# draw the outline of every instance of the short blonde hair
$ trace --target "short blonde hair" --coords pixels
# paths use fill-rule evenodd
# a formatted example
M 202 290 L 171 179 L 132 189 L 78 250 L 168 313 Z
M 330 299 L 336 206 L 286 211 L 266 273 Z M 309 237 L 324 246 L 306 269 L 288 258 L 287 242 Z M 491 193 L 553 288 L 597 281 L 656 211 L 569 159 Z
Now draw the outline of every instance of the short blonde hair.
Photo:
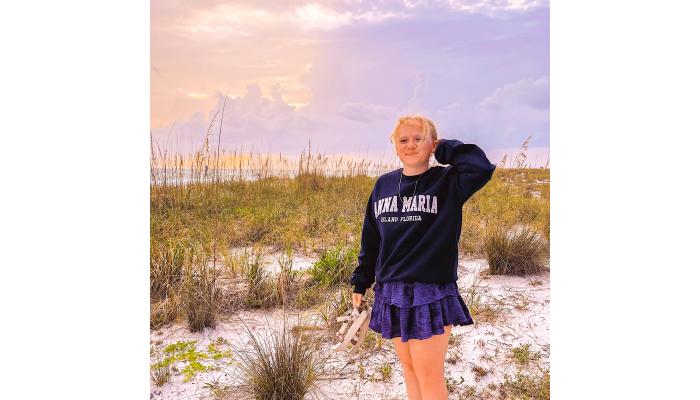
M 389 137 L 391 143 L 394 144 L 400 127 L 405 124 L 416 123 L 420 126 L 424 136 L 430 134 L 432 141 L 437 141 L 438 137 L 436 127 L 433 121 L 426 117 L 418 114 L 408 115 L 399 117 L 396 125 Z

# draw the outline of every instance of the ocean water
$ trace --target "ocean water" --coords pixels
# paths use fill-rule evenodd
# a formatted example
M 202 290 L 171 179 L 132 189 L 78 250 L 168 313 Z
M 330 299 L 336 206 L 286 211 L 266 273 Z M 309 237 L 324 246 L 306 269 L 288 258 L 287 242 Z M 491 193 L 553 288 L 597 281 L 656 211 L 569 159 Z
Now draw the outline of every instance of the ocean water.
M 211 170 L 195 171 L 188 169 L 175 170 L 171 169 L 156 168 L 151 171 L 151 184 L 167 185 L 186 184 L 197 182 L 201 182 L 228 181 L 233 180 L 252 181 L 267 177 L 282 177 L 293 178 L 298 174 L 298 169 L 249 169 L 245 170 L 237 169 L 220 169 L 216 171 Z M 326 176 L 343 176 L 351 174 L 353 171 L 346 169 L 325 169 L 321 173 Z M 376 170 L 364 169 L 365 175 L 377 177 L 390 170 Z

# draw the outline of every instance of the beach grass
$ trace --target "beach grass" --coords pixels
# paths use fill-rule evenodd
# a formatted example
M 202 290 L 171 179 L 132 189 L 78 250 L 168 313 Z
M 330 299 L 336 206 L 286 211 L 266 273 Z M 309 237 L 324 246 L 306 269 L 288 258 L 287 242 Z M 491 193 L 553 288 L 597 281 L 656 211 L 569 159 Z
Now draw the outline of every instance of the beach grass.
M 486 234 L 485 243 L 485 251 L 489 266 L 489 274 L 513 275 L 522 276 L 538 274 L 545 270 L 549 252 L 548 243 L 542 233 L 526 225 L 519 227 L 509 228 L 497 225 Z
M 308 394 L 315 390 L 318 377 L 323 373 L 325 361 L 318 351 L 318 343 L 302 333 L 287 327 L 286 320 L 282 330 L 267 330 L 268 334 L 256 334 L 247 328 L 246 331 L 252 344 L 251 348 L 241 349 L 236 352 L 237 359 L 241 367 L 243 379 L 243 390 L 253 398 L 257 399 L 282 400 L 303 399 Z
M 323 154 L 304 152 L 296 162 L 266 154 L 219 153 L 204 149 L 189 157 L 164 150 L 155 145 L 152 152 L 151 187 L 150 258 L 151 328 L 155 330 L 180 319 L 194 332 L 216 325 L 221 316 L 240 308 L 253 309 L 261 308 L 312 309 L 321 323 L 307 323 L 276 331 L 265 337 L 248 332 L 252 346 L 240 349 L 236 356 L 242 367 L 244 382 L 242 389 L 254 398 L 285 399 L 303 398 L 312 391 L 325 363 L 317 357 L 319 340 L 310 340 L 304 332 L 322 330 L 321 340 L 334 341 L 338 325 L 335 320 L 351 307 L 352 288 L 349 284 L 350 275 L 356 266 L 366 202 L 378 175 L 401 166 L 364 161 L 337 160 Z M 527 168 L 520 158 L 518 168 L 497 168 L 491 181 L 464 204 L 459 248 L 462 255 L 488 259 L 491 273 L 541 272 L 549 251 L 549 169 Z M 501 393 L 532 398 L 548 398 L 549 373 L 536 377 L 520 375 L 500 385 Z M 477 323 L 495 321 L 501 313 L 483 299 L 477 273 L 465 297 Z M 152 356 L 151 375 L 156 386 L 171 380 L 171 371 L 161 356 Z M 180 372 L 193 377 L 210 367 L 201 351 L 200 358 L 186 361 L 188 369 Z M 384 340 L 372 331 L 365 338 L 365 348 L 381 350 Z M 295 270 L 292 266 L 295 253 L 314 260 L 307 270 Z M 524 347 L 513 349 L 513 361 L 524 365 L 532 354 Z M 392 364 L 383 364 L 374 372 L 378 380 L 391 380 Z M 278 253 L 276 272 L 269 271 L 265 255 Z M 451 392 L 462 388 L 463 381 L 447 380 Z M 228 389 L 212 382 L 211 393 L 224 393 Z M 368 289 L 364 299 L 372 305 L 374 292 Z M 459 345 L 459 338 L 450 337 L 451 346 Z M 360 363 L 360 375 L 365 376 L 364 367 Z M 233 249 L 244 249 L 241 254 L 234 254 Z M 463 387 L 466 394 L 473 388 Z
M 250 308 L 291 307 L 308 308 L 335 301 L 333 293 L 349 289 L 348 279 L 356 265 L 366 202 L 379 173 L 394 170 L 400 166 L 365 161 L 335 160 L 327 155 L 304 152 L 296 163 L 273 155 L 235 153 L 216 158 L 202 150 L 193 156 L 184 156 L 161 150 L 155 145 L 152 162 L 150 202 L 151 206 L 151 254 L 150 258 L 151 326 L 156 327 L 183 318 L 195 329 L 214 324 L 222 296 L 216 289 L 222 272 L 232 280 L 241 279 L 247 289 L 236 293 L 235 304 Z M 549 170 L 540 168 L 497 168 L 491 181 L 464 204 L 459 248 L 462 255 L 485 258 L 499 253 L 493 250 L 513 247 L 512 241 L 503 240 L 494 247 L 494 233 L 516 226 L 540 239 L 538 259 L 548 259 L 549 221 Z M 279 273 L 269 274 L 261 263 L 262 247 L 282 252 Z M 305 272 L 291 270 L 290 254 L 303 254 L 316 260 Z M 252 248 L 252 252 L 239 257 L 231 256 L 231 250 L 237 247 Z M 343 310 L 343 305 L 334 305 L 335 312 L 324 310 L 328 317 Z M 476 292 L 470 302 L 478 307 Z M 514 243 L 525 248 L 526 239 Z M 286 168 L 290 170 L 289 174 L 279 173 Z

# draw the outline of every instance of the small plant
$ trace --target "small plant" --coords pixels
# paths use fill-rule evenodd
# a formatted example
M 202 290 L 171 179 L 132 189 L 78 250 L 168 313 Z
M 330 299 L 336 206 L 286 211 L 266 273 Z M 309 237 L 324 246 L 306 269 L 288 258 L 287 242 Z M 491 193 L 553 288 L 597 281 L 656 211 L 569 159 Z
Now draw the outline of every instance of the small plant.
M 550 372 L 548 368 L 541 376 L 528 376 L 518 372 L 515 377 L 507 375 L 505 380 L 500 386 L 500 398 L 524 398 L 538 400 L 546 400 L 550 399 Z
M 478 304 L 473 304 L 470 308 L 472 314 L 476 324 L 487 323 L 492 323 L 496 321 L 501 315 L 497 309 L 493 305 L 482 302 L 476 303 Z
M 512 357 L 521 365 L 527 365 L 531 361 L 535 360 L 539 358 L 541 354 L 538 352 L 533 353 L 530 349 L 530 345 L 531 344 L 527 343 L 511 349 L 512 353 Z
M 357 262 L 358 251 L 357 244 L 350 246 L 335 246 L 325 251 L 319 260 L 313 264 L 309 271 L 315 282 L 322 286 L 332 286 L 342 282 L 348 282 Z
M 472 282 L 467 291 L 466 296 L 465 294 L 466 302 L 467 306 L 470 311 L 478 306 L 481 302 L 481 291 L 479 286 L 480 280 L 479 273 L 475 272 L 473 276 Z
M 262 253 L 254 248 L 249 256 L 247 248 L 245 249 L 241 259 L 241 270 L 249 286 L 254 289 L 260 285 L 265 280 L 265 271 L 261 261 Z
M 487 235 L 485 248 L 489 265 L 489 273 L 495 275 L 513 275 L 522 276 L 541 273 L 545 268 L 545 262 L 547 258 L 547 247 L 546 243 L 537 232 L 526 226 L 521 229 L 511 231 L 502 227 L 493 228 Z
M 150 320 L 150 326 L 152 329 L 156 329 L 168 324 L 176 319 L 179 313 L 180 306 L 179 299 L 173 288 L 169 289 L 170 294 L 163 300 L 151 303 Z
M 384 363 L 378 367 L 378 373 L 379 371 L 381 378 L 379 378 L 383 381 L 384 381 L 388 380 L 391 376 L 392 372 L 392 365 L 389 363 Z
M 209 371 L 218 368 L 218 363 L 224 362 L 232 357 L 231 350 L 222 350 L 218 347 L 228 343 L 220 337 L 217 341 L 209 344 L 206 351 L 199 351 L 196 346 L 197 341 L 179 341 L 165 346 L 162 351 L 154 350 L 151 351 L 152 361 L 151 368 L 153 376 L 153 371 L 158 371 L 158 376 L 162 376 L 167 372 L 168 379 L 171 370 L 180 372 L 184 376 L 183 380 L 187 382 L 191 380 L 199 373 Z M 177 368 L 178 363 L 182 368 Z
M 460 376 L 461 381 L 457 382 L 453 377 L 449 376 L 446 379 L 446 385 L 448 392 L 448 393 L 452 393 L 456 391 L 457 387 L 457 386 L 461 385 L 465 381 L 463 376 Z
M 247 283 L 248 289 L 244 302 L 247 305 L 254 308 L 267 308 L 275 305 L 277 297 L 276 292 L 276 285 L 272 282 L 261 261 L 262 255 L 260 251 L 253 249 L 250 255 L 245 251 L 243 256 L 241 269 Z
M 488 374 L 488 370 L 485 369 L 485 368 L 475 365 L 473 365 L 471 369 L 475 376 L 477 380 L 481 378 L 482 378 Z
M 382 336 L 371 330 L 368 330 L 363 343 L 362 348 L 367 350 L 376 348 L 377 350 L 381 350 L 383 346 L 385 340 Z
M 454 365 L 455 364 L 461 360 L 461 356 L 456 352 L 452 352 L 447 356 L 446 361 L 447 362 Z
M 325 292 L 324 288 L 316 284 L 310 276 L 302 274 L 299 284 L 299 291 L 294 300 L 294 306 L 300 309 L 307 309 L 318 305 L 324 298 Z
M 287 322 L 285 318 L 283 331 L 269 329 L 269 336 L 257 336 L 248 329 L 246 330 L 252 344 L 252 350 L 242 350 L 238 352 L 238 358 L 244 378 L 244 391 L 256 399 L 275 400 L 302 400 L 306 394 L 314 391 L 318 376 L 323 372 L 324 360 L 319 357 L 318 343 L 308 339 L 304 334 L 295 335 L 291 330 L 287 329 Z
M 349 286 L 343 286 L 338 289 L 330 300 L 326 302 L 320 307 L 318 312 L 320 317 L 328 327 L 330 330 L 337 330 L 336 323 L 337 325 L 337 318 L 344 314 L 352 304 L 352 288 Z
M 169 366 L 163 362 L 163 354 L 151 348 L 151 365 L 150 369 L 151 373 L 151 377 L 156 386 L 161 386 L 166 383 L 170 380 L 170 373 Z
M 527 310 L 530 303 L 530 300 L 525 294 L 519 293 L 515 295 L 515 303 L 514 307 L 518 310 L 523 311 Z
M 227 271 L 231 278 L 235 278 L 239 275 L 240 269 L 240 258 L 232 255 L 229 253 L 224 253 L 223 258 L 223 263 L 225 271 Z
M 217 380 L 212 380 L 214 381 L 205 382 L 203 386 L 207 389 L 209 389 L 211 395 L 216 399 L 223 399 L 229 396 L 230 388 L 223 385 Z
M 190 260 L 189 244 L 182 240 L 172 238 L 157 242 L 152 239 L 151 244 L 150 267 L 150 291 L 152 300 L 159 300 L 165 298 L 172 290 L 178 286 L 182 277 L 183 268 Z
M 465 387 L 461 394 L 462 396 L 466 396 L 468 398 L 475 396 L 476 396 L 476 388 L 477 387 L 468 385 L 468 386 Z
M 451 334 L 449 337 L 448 342 L 448 346 L 453 347 L 457 347 L 461 344 L 462 340 L 462 336 L 455 334 Z
M 285 306 L 294 299 L 298 287 L 299 279 L 299 273 L 293 270 L 292 255 L 291 247 L 285 252 L 278 261 L 281 270 L 277 276 L 275 288 L 275 296 L 276 304 L 280 306 Z
M 182 300 L 189 327 L 191 331 L 200 331 L 207 327 L 214 327 L 217 313 L 220 307 L 221 298 L 221 294 L 220 290 L 217 286 L 217 271 L 207 265 L 205 255 L 200 253 L 193 262 L 185 268 L 182 287 Z

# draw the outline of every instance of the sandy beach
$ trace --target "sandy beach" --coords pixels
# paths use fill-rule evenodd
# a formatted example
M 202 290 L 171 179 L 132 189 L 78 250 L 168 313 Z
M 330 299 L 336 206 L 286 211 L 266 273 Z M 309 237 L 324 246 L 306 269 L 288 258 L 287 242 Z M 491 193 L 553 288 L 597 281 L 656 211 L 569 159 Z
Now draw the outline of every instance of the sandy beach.
M 472 293 L 480 297 L 478 310 L 471 310 L 476 321 L 474 325 L 453 327 L 445 367 L 445 375 L 451 390 L 449 399 L 478 398 L 499 398 L 498 388 L 508 376 L 512 379 L 517 374 L 537 376 L 549 369 L 549 272 L 540 275 L 523 277 L 503 276 L 491 276 L 483 272 L 489 268 L 485 260 L 460 258 L 458 271 L 460 292 L 465 299 Z M 328 361 L 323 375 L 318 383 L 318 391 L 307 398 L 362 399 L 405 399 L 404 381 L 400 362 L 390 341 L 386 340 L 359 355 L 331 351 L 334 342 L 327 340 L 322 343 L 321 348 Z M 285 313 L 293 319 L 302 318 L 308 324 L 323 324 L 314 309 L 299 312 L 279 309 L 238 311 L 233 315 L 221 317 L 215 328 L 207 328 L 201 332 L 190 332 L 185 323 L 179 322 L 151 331 L 151 346 L 159 349 L 177 342 L 193 341 L 197 350 L 204 351 L 212 344 L 218 344 L 220 348 L 240 349 L 249 346 L 246 325 L 253 332 L 263 335 L 273 329 L 281 332 Z M 216 360 L 206 360 L 202 363 L 209 367 L 207 371 L 199 372 L 187 382 L 182 373 L 172 373 L 170 381 L 161 386 L 151 385 L 151 399 L 186 399 L 245 398 L 236 388 L 242 384 L 242 378 L 233 355 Z M 308 268 L 314 261 L 308 256 L 294 255 L 292 261 L 295 270 Z M 263 260 L 269 271 L 274 273 L 277 254 L 269 254 Z M 176 367 L 181 371 L 185 364 L 180 361 Z

